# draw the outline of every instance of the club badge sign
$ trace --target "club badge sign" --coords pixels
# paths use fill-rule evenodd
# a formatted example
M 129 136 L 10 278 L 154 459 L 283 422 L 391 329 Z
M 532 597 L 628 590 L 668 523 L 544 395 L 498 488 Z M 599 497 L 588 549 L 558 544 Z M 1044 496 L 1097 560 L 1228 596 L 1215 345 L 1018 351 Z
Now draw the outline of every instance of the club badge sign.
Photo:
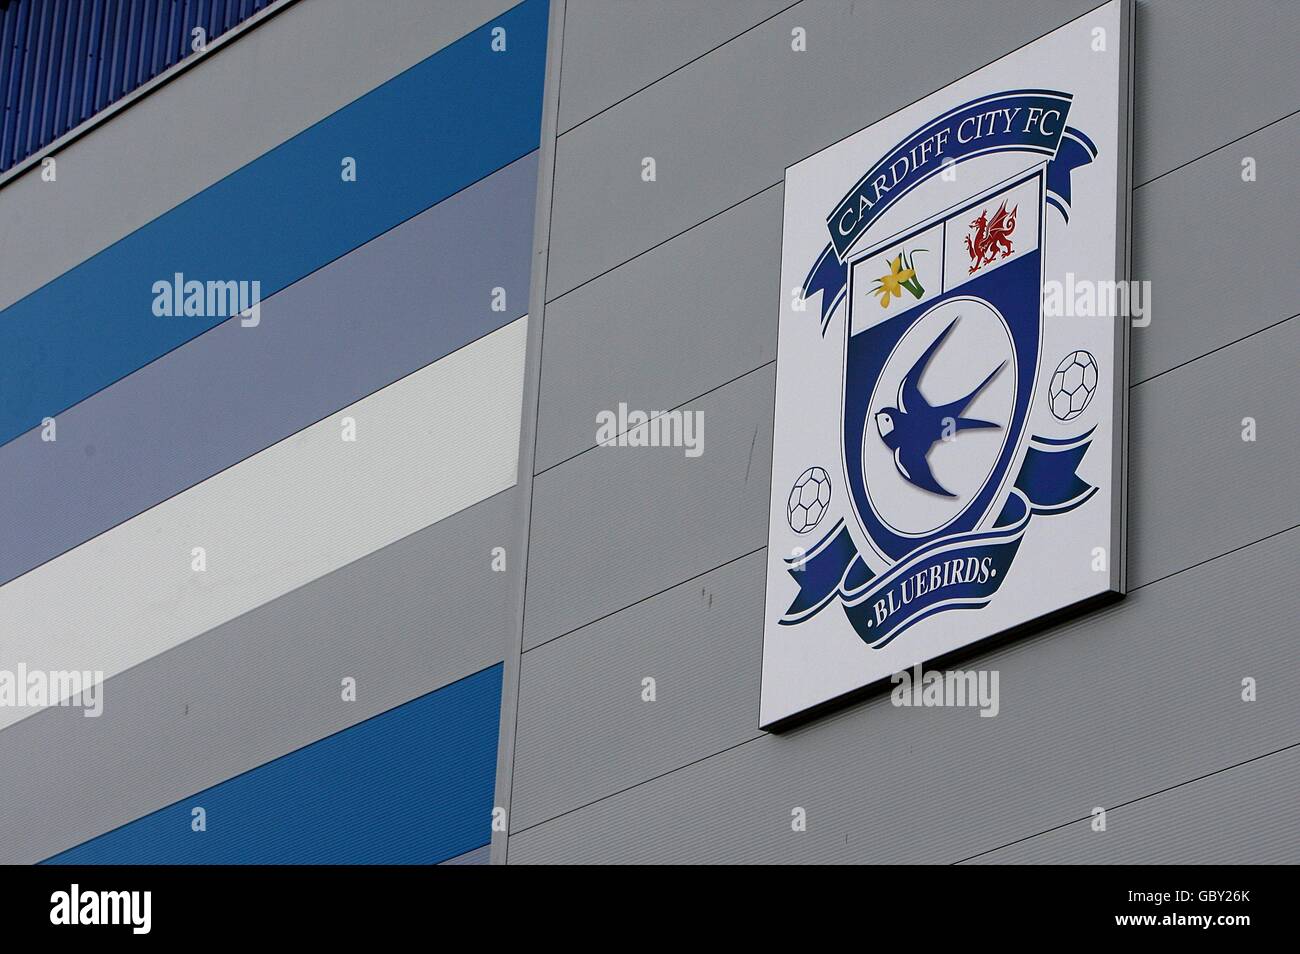
M 1130 14 L 1126 0 L 1113 1 L 786 170 L 776 404 L 760 725 L 769 729 L 912 667 L 1124 592 L 1124 456 L 1128 322 L 1118 305 L 1127 289 L 1129 164 Z M 1078 307 L 1060 308 L 1061 289 L 1088 289 Z

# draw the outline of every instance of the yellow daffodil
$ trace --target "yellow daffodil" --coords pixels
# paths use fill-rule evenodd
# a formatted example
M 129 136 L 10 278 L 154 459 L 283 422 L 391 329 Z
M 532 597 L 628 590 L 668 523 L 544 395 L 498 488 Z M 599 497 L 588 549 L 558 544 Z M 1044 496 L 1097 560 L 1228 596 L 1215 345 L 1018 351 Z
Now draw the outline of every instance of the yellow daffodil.
M 909 281 L 915 277 L 915 269 L 903 267 L 903 255 L 901 254 L 890 263 L 891 272 L 877 279 L 878 287 L 874 288 L 873 293 L 881 296 L 880 304 L 882 308 L 887 307 L 892 296 L 901 297 L 903 284 Z

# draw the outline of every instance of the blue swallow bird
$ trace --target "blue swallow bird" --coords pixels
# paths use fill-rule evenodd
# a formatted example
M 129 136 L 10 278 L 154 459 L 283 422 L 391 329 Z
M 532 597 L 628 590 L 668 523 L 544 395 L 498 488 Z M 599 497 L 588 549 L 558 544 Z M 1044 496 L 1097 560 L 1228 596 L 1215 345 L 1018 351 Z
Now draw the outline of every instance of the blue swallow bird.
M 931 344 L 904 377 L 898 391 L 898 407 L 884 407 L 875 414 L 876 425 L 882 441 L 893 450 L 893 459 L 898 472 L 911 484 L 934 494 L 949 497 L 956 496 L 937 482 L 926 459 L 933 445 L 940 439 L 946 422 L 951 420 L 954 433 L 962 430 L 1000 428 L 999 424 L 984 420 L 960 417 L 961 413 L 1004 367 L 1004 360 L 973 390 L 964 397 L 952 402 L 937 406 L 930 405 L 920 391 L 919 383 L 929 361 L 960 318 L 959 314 Z

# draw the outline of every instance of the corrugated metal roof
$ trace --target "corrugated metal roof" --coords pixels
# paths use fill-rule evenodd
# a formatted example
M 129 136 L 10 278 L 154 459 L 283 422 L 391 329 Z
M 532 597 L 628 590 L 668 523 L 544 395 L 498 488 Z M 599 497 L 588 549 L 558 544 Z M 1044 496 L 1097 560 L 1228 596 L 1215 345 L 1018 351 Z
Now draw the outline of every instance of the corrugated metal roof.
M 7 170 L 191 54 L 192 30 L 203 28 L 207 44 L 276 0 L 0 0 L 0 102 L 4 107 L 0 127 L 0 173 Z

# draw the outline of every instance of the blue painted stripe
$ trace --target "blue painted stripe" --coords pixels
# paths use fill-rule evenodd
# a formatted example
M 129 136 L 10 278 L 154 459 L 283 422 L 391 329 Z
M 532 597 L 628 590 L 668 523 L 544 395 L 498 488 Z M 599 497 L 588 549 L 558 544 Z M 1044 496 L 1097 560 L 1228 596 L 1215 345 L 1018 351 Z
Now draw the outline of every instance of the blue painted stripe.
M 261 324 L 247 329 L 233 319 L 91 396 L 59 417 L 57 442 L 44 442 L 38 429 L 0 446 L 0 522 L 11 545 L 0 547 L 0 585 L 524 315 L 527 306 L 537 165 L 536 151 L 333 262 L 262 303 Z M 504 289 L 506 311 L 492 310 L 494 286 Z
M 152 314 L 153 284 L 178 272 L 197 280 L 259 280 L 263 299 L 468 185 L 538 148 L 547 22 L 547 0 L 528 0 L 474 31 L 145 226 L 0 313 L 0 443 L 4 443 L 219 323 L 220 317 L 159 318 Z M 507 51 L 491 51 L 491 30 L 498 25 L 507 29 Z M 358 181 L 341 182 L 341 159 L 356 157 Z M 211 135 L 237 135 L 239 130 L 211 130 Z
M 52 864 L 434 864 L 463 854 L 490 842 L 501 688 L 502 664 L 498 664 L 274 760 L 45 860 Z M 207 831 L 192 832 L 193 808 L 205 809 Z

